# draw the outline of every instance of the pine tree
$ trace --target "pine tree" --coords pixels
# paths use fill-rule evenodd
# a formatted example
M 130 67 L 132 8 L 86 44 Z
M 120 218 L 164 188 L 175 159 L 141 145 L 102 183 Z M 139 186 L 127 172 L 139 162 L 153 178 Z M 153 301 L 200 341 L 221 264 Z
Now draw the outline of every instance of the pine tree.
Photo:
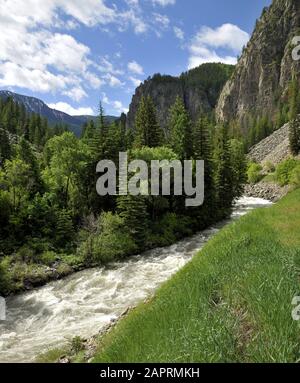
M 107 130 L 107 127 L 105 121 L 105 114 L 103 106 L 101 100 L 99 104 L 98 122 L 98 128 L 101 133 L 101 137 L 104 141 L 105 137 L 105 134 Z
M 210 129 L 211 127 L 209 121 L 207 117 L 202 117 L 200 118 L 199 118 L 195 125 L 193 135 L 193 158 L 196 159 L 202 159 L 204 160 L 210 157 L 211 153 L 210 136 Z
M 125 133 L 125 150 L 129 150 L 133 148 L 134 142 L 135 141 L 134 136 L 134 131 L 132 129 L 128 129 Z
M 216 189 L 217 201 L 219 208 L 225 211 L 232 206 L 233 197 L 232 182 L 232 173 L 230 153 L 228 140 L 227 131 L 226 127 L 222 126 L 218 128 L 216 140 L 216 145 L 214 153 L 215 172 L 214 173 Z
M 4 162 L 11 157 L 11 147 L 8 135 L 6 130 L 2 128 L 2 126 L 0 123 L 0 167 L 3 166 Z
M 33 143 L 37 146 L 41 146 L 42 138 L 42 123 L 41 118 L 38 114 L 36 117 L 36 121 L 35 132 L 34 139 Z
M 212 153 L 211 142 L 211 137 L 210 132 L 211 126 L 206 116 L 199 119 L 195 125 L 193 136 L 193 147 L 194 145 L 193 154 L 193 158 L 196 160 L 204 160 L 205 164 L 205 186 L 206 194 L 212 193 L 213 185 L 213 181 L 212 177 L 213 169 Z
M 229 144 L 230 148 L 231 167 L 232 171 L 232 188 L 234 197 L 236 198 L 241 196 L 243 192 L 246 181 L 246 175 L 247 163 L 245 153 L 244 146 L 242 142 L 236 139 L 232 139 Z
M 34 154 L 30 144 L 24 137 L 21 137 L 19 144 L 17 147 L 17 157 L 25 163 L 25 164 L 29 165 L 31 182 L 30 189 L 31 194 L 34 195 L 38 192 L 43 192 L 43 183 L 41 178 L 39 165 L 36 157 Z
M 135 132 L 136 136 L 135 139 L 134 146 L 139 147 L 145 146 L 152 147 L 157 147 L 162 145 L 162 138 L 163 134 L 158 124 L 156 114 L 155 108 L 152 100 L 150 96 L 146 97 L 143 96 L 140 103 L 138 110 L 136 114 L 135 125 Z
M 125 226 L 139 248 L 145 247 L 145 243 L 148 223 L 148 215 L 146 207 L 146 201 L 144 196 L 133 196 L 129 194 L 123 196 L 119 196 L 117 200 L 117 210 L 124 221 Z
M 86 122 L 83 127 L 82 134 L 82 140 L 88 143 L 91 138 L 92 140 L 95 136 L 96 132 L 96 128 L 95 124 L 93 120 L 89 120 L 91 121 Z
M 86 166 L 85 173 L 82 177 L 82 182 L 86 197 L 86 205 L 94 214 L 98 214 L 102 210 L 107 210 L 110 205 L 110 198 L 106 197 L 99 198 L 95 186 L 99 175 L 96 174 L 96 167 L 98 162 L 104 159 L 107 159 L 106 145 L 108 137 L 108 128 L 105 121 L 104 114 L 104 110 L 100 101 L 99 106 L 99 113 L 96 126 L 92 119 L 88 124 L 85 130 L 83 140 L 88 146 L 92 157 Z
M 100 158 L 104 158 L 105 156 L 105 150 L 106 142 L 108 134 L 108 130 L 109 128 L 106 123 L 105 118 L 105 114 L 104 109 L 102 105 L 101 100 L 99 104 L 98 124 L 97 128 L 99 137 L 100 149 Z
M 8 97 L 5 103 L 4 109 L 3 112 L 3 117 L 2 119 L 4 127 L 9 133 L 16 134 L 17 132 L 17 122 L 15 110 L 15 105 L 12 98 Z
M 59 210 L 58 214 L 56 226 L 56 244 L 59 248 L 63 248 L 67 245 L 74 240 L 74 229 L 71 217 L 70 212 L 64 209 L 60 211 Z
M 213 177 L 213 163 L 211 141 L 211 133 L 212 127 L 207 117 L 200 117 L 196 123 L 193 130 L 193 160 L 204 160 L 204 203 L 202 206 L 195 208 L 193 214 L 197 219 L 199 229 L 201 229 L 211 221 L 214 213 L 215 204 L 216 200 L 215 189 Z
M 34 114 L 33 113 L 30 117 L 29 126 L 29 141 L 32 143 L 34 143 L 36 135 L 35 130 L 36 132 L 36 124 L 37 116 Z
M 289 89 L 289 119 L 291 120 L 295 119 L 300 112 L 300 99 L 299 84 L 295 75 L 293 79 L 291 82 Z
M 300 123 L 299 119 L 295 119 L 290 122 L 289 131 L 289 140 L 291 153 L 294 155 L 298 155 L 300 151 Z
M 173 106 L 171 107 L 170 112 L 169 128 L 170 132 L 170 146 L 179 157 L 181 159 L 191 159 L 193 150 L 192 137 L 192 125 L 187 111 L 181 98 L 178 96 Z
M 121 144 L 120 151 L 125 151 L 129 148 L 127 148 L 126 133 L 126 114 L 122 112 L 119 123 L 120 134 Z

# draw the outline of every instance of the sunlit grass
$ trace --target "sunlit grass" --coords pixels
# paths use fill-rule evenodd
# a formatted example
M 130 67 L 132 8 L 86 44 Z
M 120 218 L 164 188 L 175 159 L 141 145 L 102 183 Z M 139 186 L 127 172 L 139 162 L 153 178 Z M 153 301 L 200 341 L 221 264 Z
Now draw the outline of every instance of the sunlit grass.
M 102 340 L 94 360 L 96 362 L 294 362 L 300 359 L 299 324 L 291 318 L 293 296 L 300 295 L 299 277 L 300 255 L 300 191 L 298 190 L 289 195 L 275 206 L 255 211 L 224 229 L 206 245 L 204 249 L 183 269 L 160 288 L 151 303 L 141 305 L 120 322 L 118 326 Z
M 62 357 L 67 354 L 67 349 L 63 348 L 62 349 L 56 348 L 57 349 L 52 349 L 45 352 L 37 356 L 35 360 L 38 363 L 55 363 Z

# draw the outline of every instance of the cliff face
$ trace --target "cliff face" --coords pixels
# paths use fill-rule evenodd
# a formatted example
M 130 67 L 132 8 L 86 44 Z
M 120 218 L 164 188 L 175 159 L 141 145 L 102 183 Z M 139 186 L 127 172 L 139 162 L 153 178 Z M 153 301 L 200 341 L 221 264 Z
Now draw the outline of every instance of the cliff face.
M 294 73 L 298 75 L 300 72 L 300 61 L 294 61 L 292 57 L 292 39 L 296 36 L 300 36 L 300 0 L 274 0 L 272 4 L 269 8 L 265 8 L 261 17 L 257 22 L 255 30 L 236 67 L 232 77 L 226 84 L 220 96 L 216 109 L 216 116 L 219 121 L 228 121 L 232 119 L 236 119 L 242 121 L 247 114 L 258 115 L 268 114 L 270 117 L 277 111 L 279 101 L 286 95 L 289 85 Z
M 153 100 L 157 110 L 157 116 L 160 126 L 167 132 L 169 109 L 174 103 L 178 95 L 183 99 L 192 119 L 196 120 L 201 113 L 210 113 L 215 107 L 222 88 L 232 73 L 233 66 L 218 64 L 205 64 L 201 66 L 183 74 L 179 77 L 155 75 L 147 80 L 137 88 L 132 100 L 127 117 L 127 128 L 134 129 L 135 115 L 142 97 L 150 95 Z

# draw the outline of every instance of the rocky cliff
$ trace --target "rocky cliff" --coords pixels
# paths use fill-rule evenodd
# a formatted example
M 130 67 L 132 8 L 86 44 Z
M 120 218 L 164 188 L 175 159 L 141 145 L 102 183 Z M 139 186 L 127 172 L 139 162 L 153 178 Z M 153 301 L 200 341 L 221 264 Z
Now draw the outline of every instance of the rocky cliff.
M 236 119 L 241 122 L 247 114 L 258 115 L 268 114 L 271 117 L 277 110 L 280 100 L 285 98 L 289 85 L 294 73 L 298 75 L 300 71 L 300 61 L 294 61 L 292 58 L 292 40 L 295 36 L 300 35 L 300 0 L 273 0 L 272 6 L 264 9 L 261 18 L 257 21 L 255 29 L 250 41 L 245 48 L 233 74 L 232 78 L 227 82 L 221 94 L 216 109 L 216 114 L 219 121 L 227 121 Z
M 194 69 L 182 74 L 180 77 L 164 76 L 157 74 L 147 80 L 137 88 L 132 100 L 127 117 L 127 128 L 134 129 L 135 116 L 142 96 L 146 96 L 150 95 L 153 100 L 157 110 L 157 115 L 160 126 L 166 131 L 168 123 L 168 113 L 170 108 L 174 103 L 178 95 L 183 99 L 192 119 L 196 120 L 201 113 L 209 113 L 214 109 L 221 91 L 224 85 L 233 72 L 233 66 L 221 64 L 205 64 Z

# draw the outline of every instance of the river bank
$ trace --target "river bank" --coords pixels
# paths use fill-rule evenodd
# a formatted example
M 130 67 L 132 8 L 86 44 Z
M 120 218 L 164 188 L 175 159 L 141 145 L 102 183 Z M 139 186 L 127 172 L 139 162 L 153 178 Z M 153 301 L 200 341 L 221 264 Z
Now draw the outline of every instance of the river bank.
M 278 201 L 282 198 L 287 195 L 290 190 L 290 186 L 286 186 L 282 187 L 276 183 L 272 182 L 261 181 L 255 184 L 247 184 L 244 189 L 244 195 L 248 197 L 261 198 L 269 200 L 273 202 L 277 202 Z
M 98 342 L 98 346 L 92 363 L 170 363 L 175 362 L 182 363 L 297 363 L 299 359 L 299 324 L 292 314 L 298 309 L 293 302 L 299 288 L 299 256 L 300 234 L 299 228 L 300 210 L 299 200 L 300 190 L 296 190 L 268 209 L 258 209 L 233 224 L 223 229 L 183 268 L 157 291 L 153 299 L 148 304 L 141 304 L 132 311 Z
M 241 198 L 237 204 L 232 215 L 232 219 L 218 224 L 191 237 L 178 242 L 172 246 L 151 250 L 139 256 L 134 256 L 121 262 L 114 263 L 109 266 L 85 270 L 78 272 L 58 281 L 51 282 L 45 286 L 7 299 L 7 321 L 0 324 L 0 361 L 26 362 L 35 360 L 36 356 L 49 350 L 63 347 L 71 342 L 75 335 L 87 340 L 99 332 L 112 321 L 116 320 L 129 307 L 133 307 L 152 296 L 158 287 L 184 266 L 204 245 L 211 238 L 225 225 L 251 210 L 260 207 L 270 205 L 266 200 Z
M 0 284 L 0 295 L 6 297 L 12 296 L 36 289 L 46 285 L 51 282 L 60 280 L 83 270 L 106 266 L 106 265 L 113 261 L 103 260 L 92 263 L 78 254 L 60 254 L 49 251 L 46 254 L 40 261 L 36 261 L 31 255 L 26 253 L 28 249 L 22 252 L 22 258 L 18 253 L 6 256 L 2 256 L 0 264 L 1 277 Z M 143 253 L 156 248 L 171 245 L 185 238 L 190 237 L 196 233 L 195 229 L 188 228 L 181 233 L 179 232 L 175 235 L 168 238 L 167 244 L 161 245 L 157 238 L 153 243 L 142 250 Z M 130 254 L 126 257 L 122 257 L 116 256 L 113 262 L 124 261 L 135 254 Z M 219 224 L 212 219 L 212 224 Z M 256 197 L 253 194 L 248 197 Z M 230 217 L 223 217 L 225 219 Z

